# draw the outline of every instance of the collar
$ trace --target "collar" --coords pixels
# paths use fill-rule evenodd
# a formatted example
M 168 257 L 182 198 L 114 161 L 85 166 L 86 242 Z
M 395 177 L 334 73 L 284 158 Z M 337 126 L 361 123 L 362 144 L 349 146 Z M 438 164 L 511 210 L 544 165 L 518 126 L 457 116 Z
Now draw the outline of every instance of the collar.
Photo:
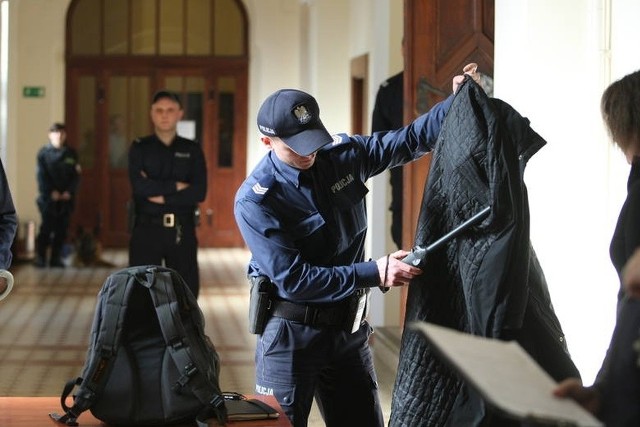
M 282 175 L 286 181 L 290 182 L 298 188 L 300 185 L 300 175 L 302 171 L 287 164 L 280 160 L 276 154 L 270 150 L 269 155 L 276 171 Z

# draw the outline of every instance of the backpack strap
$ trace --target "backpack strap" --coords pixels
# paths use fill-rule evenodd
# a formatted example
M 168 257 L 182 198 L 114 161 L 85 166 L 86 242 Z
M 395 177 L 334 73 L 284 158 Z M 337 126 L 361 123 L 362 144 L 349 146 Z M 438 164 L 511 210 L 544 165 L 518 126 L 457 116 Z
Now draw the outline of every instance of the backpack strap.
M 225 425 L 226 421 L 226 410 L 222 393 L 218 386 L 207 379 L 206 367 L 201 365 L 201 360 L 193 356 L 190 342 L 185 342 L 187 334 L 181 318 L 180 306 L 184 298 L 177 297 L 172 278 L 172 270 L 154 270 L 155 276 L 147 281 L 152 285 L 149 289 L 156 311 L 161 329 L 171 356 L 181 375 L 173 387 L 177 390 L 189 385 L 190 389 L 203 405 L 203 409 L 197 417 L 198 425 L 206 426 L 206 419 L 215 416 L 220 424 Z M 200 370 L 201 375 L 194 375 Z
M 66 414 L 62 415 L 55 413 L 49 414 L 52 419 L 68 426 L 78 426 L 77 418 L 85 411 L 91 407 L 104 388 L 112 368 L 119 343 L 126 310 L 126 305 L 135 279 L 126 280 L 131 276 L 127 274 L 114 274 L 109 277 L 107 282 L 101 291 L 99 308 L 94 317 L 92 329 L 93 333 L 97 333 L 98 341 L 92 344 L 91 352 L 96 356 L 90 357 L 90 364 L 83 370 L 83 376 L 67 382 L 61 396 L 61 405 Z M 66 400 L 76 386 L 80 386 L 74 399 L 73 407 L 66 406 Z

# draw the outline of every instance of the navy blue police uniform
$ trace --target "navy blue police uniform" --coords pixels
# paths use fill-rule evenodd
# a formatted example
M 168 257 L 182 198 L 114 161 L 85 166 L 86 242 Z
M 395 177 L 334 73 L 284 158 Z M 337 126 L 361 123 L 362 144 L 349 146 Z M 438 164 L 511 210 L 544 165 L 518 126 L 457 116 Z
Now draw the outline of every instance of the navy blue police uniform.
M 80 176 L 77 152 L 65 144 L 59 148 L 49 143 L 40 149 L 37 155 L 37 167 L 36 172 L 39 194 L 36 202 L 41 215 L 41 223 L 36 241 L 37 266 L 45 266 L 48 249 L 51 248 L 50 266 L 63 267 L 61 256 L 62 246 L 66 240 L 71 216 L 75 202 L 75 195 L 78 188 Z M 68 192 L 72 197 L 68 200 L 53 200 L 52 195 L 53 190 L 61 193 Z M 55 131 L 65 131 L 61 125 L 59 129 L 54 129 L 55 125 L 50 130 Z
M 155 134 L 133 141 L 129 154 L 129 174 L 132 190 L 134 207 L 133 224 L 129 247 L 129 265 L 164 265 L 177 271 L 186 283 L 196 298 L 199 292 L 199 273 L 197 259 L 196 212 L 198 203 L 204 200 L 207 189 L 207 172 L 203 153 L 200 145 L 194 141 L 178 136 L 167 147 Z M 160 195 L 164 196 L 165 204 L 152 203 L 147 198 Z M 178 191 L 176 185 L 177 181 L 190 183 L 186 189 Z
M 365 181 L 389 168 L 419 158 L 434 146 L 443 119 L 450 104 L 448 99 L 405 128 L 391 132 L 380 132 L 371 137 L 338 135 L 317 151 L 314 165 L 306 170 L 299 170 L 282 161 L 272 150 L 261 160 L 239 189 L 235 199 L 235 217 L 242 235 L 252 255 L 248 268 L 248 277 L 267 276 L 275 286 L 270 309 L 271 316 L 256 344 L 256 392 L 263 394 L 273 394 L 295 427 L 306 426 L 314 395 L 327 426 L 382 426 L 384 422 L 379 401 L 376 376 L 368 341 L 372 329 L 365 319 L 352 327 L 350 314 L 370 288 L 379 286 L 381 281 L 376 262 L 364 260 L 367 225 L 365 197 L 368 191 Z M 289 112 L 298 119 L 300 104 L 313 115 L 320 115 L 315 100 L 304 92 L 287 90 L 277 92 L 264 103 L 258 115 L 258 124 L 263 134 L 276 136 L 281 132 L 295 132 L 296 123 L 279 126 L 264 118 L 264 114 L 281 117 Z M 305 137 L 306 126 L 324 129 L 318 117 L 308 118 L 303 119 L 298 125 L 300 136 Z M 284 94 L 292 97 L 289 111 L 278 112 L 272 98 Z M 306 156 L 319 149 L 313 146 L 310 152 L 294 151 Z M 284 118 L 285 123 L 296 118 Z

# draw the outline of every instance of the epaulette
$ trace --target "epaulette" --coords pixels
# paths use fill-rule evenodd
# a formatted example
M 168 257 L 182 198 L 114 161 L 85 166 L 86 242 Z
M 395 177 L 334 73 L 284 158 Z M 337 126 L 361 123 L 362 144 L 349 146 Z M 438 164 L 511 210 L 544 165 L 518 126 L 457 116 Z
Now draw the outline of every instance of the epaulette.
M 259 203 L 263 200 L 276 181 L 274 174 L 266 174 L 259 178 L 247 194 L 247 198 Z
M 134 139 L 133 143 L 137 143 L 135 144 L 142 142 L 144 138 L 140 137 L 138 137 Z
M 344 133 L 340 133 L 342 134 L 336 134 L 332 135 L 333 141 L 330 143 L 321 148 L 321 150 L 329 150 L 336 147 L 337 146 L 347 143 L 351 141 L 350 137 L 346 134 Z

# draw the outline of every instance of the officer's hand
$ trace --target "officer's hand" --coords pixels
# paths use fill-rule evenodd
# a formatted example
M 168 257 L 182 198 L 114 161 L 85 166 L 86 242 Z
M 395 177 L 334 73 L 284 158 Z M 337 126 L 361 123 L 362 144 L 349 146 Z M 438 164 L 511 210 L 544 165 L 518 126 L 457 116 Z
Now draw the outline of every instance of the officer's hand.
M 190 185 L 190 184 L 186 182 L 182 182 L 178 181 L 176 183 L 176 187 L 177 191 L 180 191 L 185 189 L 189 187 Z
M 400 250 L 381 258 L 376 261 L 380 276 L 380 286 L 386 288 L 397 286 L 403 286 L 409 284 L 412 279 L 418 275 L 422 274 L 422 270 L 418 268 L 400 261 L 410 253 L 404 250 Z
M 638 248 L 627 261 L 622 272 L 622 281 L 625 293 L 632 298 L 640 298 L 640 248 Z
M 477 71 L 478 65 L 475 63 L 471 63 L 466 65 L 463 69 L 463 73 L 470 76 L 476 83 L 480 84 L 480 75 Z M 459 87 L 464 80 L 464 75 L 458 75 L 453 78 L 453 93 L 456 93 Z
M 158 196 L 154 196 L 148 197 L 148 200 L 153 203 L 160 204 L 165 204 L 165 201 L 164 196 L 160 195 Z
M 579 378 L 569 378 L 562 381 L 553 391 L 553 395 L 562 398 L 570 398 L 574 400 L 584 408 L 593 414 L 597 413 L 600 407 L 600 394 L 595 387 L 584 387 Z
M 60 199 L 61 195 L 57 190 L 53 190 L 51 193 L 51 199 L 54 201 L 58 201 Z
M 71 195 L 67 190 L 60 195 L 60 199 L 63 200 L 67 201 L 71 199 Z

